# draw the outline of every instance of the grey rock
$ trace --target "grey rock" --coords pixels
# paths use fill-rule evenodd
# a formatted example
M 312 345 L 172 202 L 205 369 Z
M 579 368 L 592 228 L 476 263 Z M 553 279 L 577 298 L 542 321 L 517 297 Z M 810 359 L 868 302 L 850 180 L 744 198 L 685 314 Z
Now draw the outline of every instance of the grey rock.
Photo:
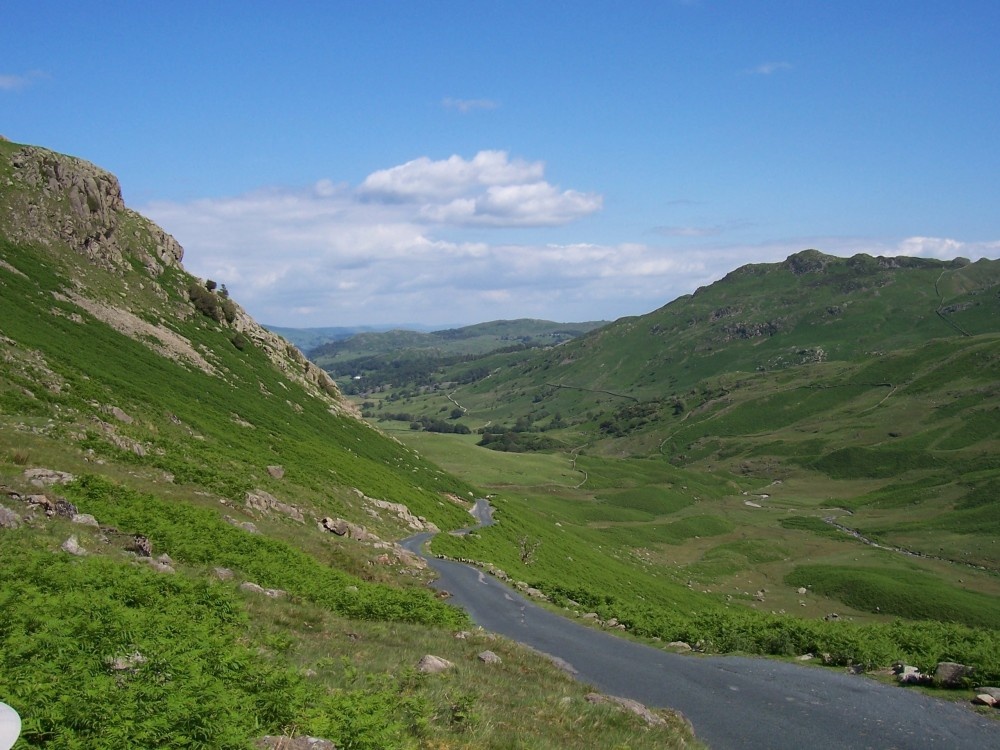
M 32 484 L 39 487 L 45 487 L 53 484 L 66 483 L 71 481 L 75 478 L 72 474 L 45 468 L 32 468 L 24 471 L 23 477 Z
M 277 479 L 281 479 L 284 477 L 285 471 L 283 467 L 279 465 L 268 465 L 267 470 L 268 474 L 273 478 Z
M 213 574 L 219 581 L 226 581 L 230 580 L 235 576 L 231 569 L 220 566 L 213 568 Z
M 271 598 L 283 598 L 287 596 L 287 592 L 280 589 L 266 589 L 255 583 L 249 581 L 242 583 L 239 587 L 241 591 L 264 595 Z
M 80 545 L 76 535 L 72 535 L 64 541 L 60 547 L 61 549 L 69 554 L 77 556 L 85 556 L 87 553 Z
M 639 717 L 649 726 L 662 726 L 667 723 L 664 718 L 654 713 L 644 705 L 635 700 L 614 696 L 608 696 L 597 693 L 588 693 L 585 697 L 586 701 L 593 704 L 612 704 Z
M 477 658 L 485 664 L 498 664 L 502 663 L 502 659 L 496 654 L 489 649 L 478 654 Z
M 21 522 L 21 516 L 12 510 L 0 505 L 0 528 L 14 529 L 19 527 Z
M 266 491 L 260 490 L 246 492 L 245 501 L 246 507 L 266 514 L 270 513 L 272 510 L 286 515 L 299 522 L 304 522 L 304 517 L 301 511 L 294 506 L 282 502 Z
M 972 675 L 974 671 L 973 667 L 951 662 L 939 662 L 936 667 L 934 675 L 934 682 L 942 687 L 951 688 L 956 688 L 965 687 L 967 681 Z
M 133 424 L 134 420 L 131 416 L 115 405 L 111 410 L 112 416 L 119 421 L 128 424 Z
M 72 516 L 72 522 L 77 524 L 94 527 L 99 527 L 99 523 L 93 515 L 89 514 L 76 514 Z
M 453 663 L 441 657 L 429 654 L 422 657 L 419 661 L 416 667 L 418 672 L 426 674 L 434 674 L 442 672 L 454 667 Z

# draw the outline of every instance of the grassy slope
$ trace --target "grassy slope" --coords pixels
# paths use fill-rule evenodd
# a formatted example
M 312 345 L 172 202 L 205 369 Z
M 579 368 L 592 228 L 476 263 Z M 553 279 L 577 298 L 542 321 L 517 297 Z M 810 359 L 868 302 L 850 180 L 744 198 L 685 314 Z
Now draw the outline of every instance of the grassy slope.
M 232 329 L 195 313 L 184 294 L 191 277 L 172 269 L 155 279 L 138 264 L 117 273 L 101 270 L 76 253 L 13 245 L 0 237 L 0 503 L 22 517 L 18 528 L 0 530 L 0 698 L 20 711 L 25 727 L 17 748 L 103 746 L 247 747 L 261 733 L 308 733 L 332 738 L 345 747 L 512 747 L 525 735 L 537 747 L 570 746 L 597 732 L 630 747 L 674 746 L 685 733 L 678 726 L 648 733 L 640 722 L 585 703 L 584 688 L 510 643 L 491 643 L 505 661 L 485 676 L 474 655 L 487 647 L 482 636 L 459 642 L 451 634 L 466 618 L 420 585 L 424 575 L 392 560 L 380 563 L 384 550 L 319 531 L 311 519 L 330 514 L 359 522 L 388 540 L 407 534 L 406 526 L 384 511 L 372 518 L 358 494 L 402 503 L 446 529 L 467 523 L 467 512 L 446 495 L 471 495 L 472 487 L 348 415 L 330 412 L 328 401 L 281 374 L 253 343 L 234 347 Z M 68 289 L 125 309 L 188 340 L 216 369 L 215 375 L 164 357 L 101 322 L 65 298 Z M 64 497 L 103 524 L 95 529 L 29 509 L 10 492 Z M 306 521 L 245 510 L 242 497 L 249 489 L 263 489 L 303 511 Z M 149 537 L 155 555 L 168 554 L 177 573 L 159 573 L 126 550 L 135 533 Z M 33 487 L 22 474 L 32 466 L 71 471 L 78 480 L 48 489 Z M 417 675 L 412 666 L 427 651 L 455 660 L 455 671 L 439 678 Z M 237 589 L 243 580 L 288 592 L 278 600 Z M 58 548 L 72 534 L 89 554 L 75 558 Z M 225 520 L 253 521 L 261 533 L 250 534 Z M 233 570 L 232 581 L 215 580 L 216 565 Z M 271 478 L 265 467 L 284 466 L 284 478 Z M 130 424 L 113 417 L 112 406 L 130 415 Z

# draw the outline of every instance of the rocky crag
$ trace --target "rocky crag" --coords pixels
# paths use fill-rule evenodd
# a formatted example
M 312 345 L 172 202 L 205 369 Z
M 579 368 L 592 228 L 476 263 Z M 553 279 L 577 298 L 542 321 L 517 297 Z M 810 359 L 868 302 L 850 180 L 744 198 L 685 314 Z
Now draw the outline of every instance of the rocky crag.
M 137 285 L 166 301 L 161 286 L 166 283 L 191 286 L 192 278 L 183 269 L 184 250 L 179 243 L 161 228 L 125 205 L 118 178 L 89 162 L 34 146 L 23 146 L 0 139 L 0 233 L 13 243 L 49 248 L 58 254 L 68 248 L 91 264 L 120 276 L 123 291 Z M 324 371 L 307 360 L 298 349 L 257 323 L 244 309 L 227 297 L 227 314 L 217 320 L 264 351 L 272 362 L 286 375 L 329 403 L 331 410 L 354 413 L 354 409 L 340 394 L 334 382 Z M 212 367 L 174 332 L 145 320 L 129 303 L 129 295 L 98 299 L 81 283 L 66 292 L 66 297 L 89 313 L 166 356 L 191 362 L 209 372 Z M 188 317 L 200 314 L 193 299 L 187 309 L 162 310 L 164 316 L 177 315 Z M 169 280 L 163 277 L 167 270 L 179 271 Z

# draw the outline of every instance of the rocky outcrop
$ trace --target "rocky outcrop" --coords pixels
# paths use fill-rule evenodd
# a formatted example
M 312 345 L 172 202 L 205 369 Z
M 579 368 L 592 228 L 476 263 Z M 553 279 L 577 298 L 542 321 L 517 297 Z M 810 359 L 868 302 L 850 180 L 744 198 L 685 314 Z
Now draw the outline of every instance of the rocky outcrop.
M 282 502 L 266 491 L 260 490 L 248 491 L 245 496 L 245 504 L 248 509 L 255 510 L 264 514 L 269 514 L 274 511 L 284 514 L 301 523 L 305 520 L 301 510 L 291 505 Z
M 356 488 L 355 493 L 363 500 L 375 517 L 379 516 L 374 509 L 387 510 L 401 521 L 407 525 L 410 530 L 419 532 L 426 531 L 437 533 L 439 530 L 437 526 L 423 517 L 414 515 L 405 504 L 376 499 L 367 496 Z
M 92 262 L 110 270 L 122 270 L 130 267 L 129 258 L 136 258 L 154 275 L 159 275 L 165 268 L 178 266 L 183 258 L 183 249 L 174 239 L 140 215 L 126 208 L 118 179 L 113 175 L 86 161 L 28 145 L 10 156 L 11 174 L 0 199 L 0 214 L 6 214 L 3 229 L 13 242 L 51 246 L 64 245 L 84 255 Z
M 157 225 L 125 206 L 119 181 L 115 176 L 89 162 L 33 146 L 24 146 L 7 156 L 9 177 L 0 182 L 0 234 L 15 243 L 57 249 L 70 248 L 103 269 L 125 276 L 142 267 L 153 278 L 159 277 L 166 268 L 181 268 L 184 251 L 177 241 Z M 333 379 L 284 339 L 261 326 L 234 301 L 227 299 L 233 315 L 224 322 L 243 343 L 254 343 L 287 378 L 304 386 L 309 392 L 325 401 L 331 411 L 361 417 L 356 408 L 343 399 Z M 127 317 L 135 313 L 116 306 L 106 310 L 108 299 L 92 300 L 66 289 L 64 297 L 131 337 L 166 355 L 182 351 L 182 358 L 193 362 L 201 369 L 216 375 L 211 365 L 196 356 L 190 344 L 167 326 L 155 325 L 143 319 L 142 326 Z M 166 302 L 170 295 L 154 283 L 150 290 Z M 194 305 L 180 310 L 182 315 L 195 315 Z

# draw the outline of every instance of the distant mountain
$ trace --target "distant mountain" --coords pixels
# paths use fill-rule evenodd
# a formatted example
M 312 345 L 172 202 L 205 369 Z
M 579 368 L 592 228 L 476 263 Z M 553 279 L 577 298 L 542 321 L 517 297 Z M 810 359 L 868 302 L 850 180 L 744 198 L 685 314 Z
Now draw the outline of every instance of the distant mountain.
M 264 324 L 267 329 L 283 337 L 304 352 L 314 349 L 328 343 L 342 340 L 361 333 L 383 332 L 398 329 L 398 325 L 373 326 L 354 326 L 305 328 L 285 327 Z M 410 329 L 421 331 L 431 331 L 434 327 L 414 325 Z
M 344 339 L 324 344 L 307 352 L 310 359 L 336 378 L 340 378 L 342 386 L 350 391 L 398 382 L 414 382 L 426 380 L 430 374 L 441 367 L 494 352 L 546 348 L 560 345 L 603 326 L 607 322 L 561 323 L 531 319 L 495 321 L 427 333 L 401 329 L 384 332 L 359 333 Z M 356 387 L 354 378 L 361 381 Z

